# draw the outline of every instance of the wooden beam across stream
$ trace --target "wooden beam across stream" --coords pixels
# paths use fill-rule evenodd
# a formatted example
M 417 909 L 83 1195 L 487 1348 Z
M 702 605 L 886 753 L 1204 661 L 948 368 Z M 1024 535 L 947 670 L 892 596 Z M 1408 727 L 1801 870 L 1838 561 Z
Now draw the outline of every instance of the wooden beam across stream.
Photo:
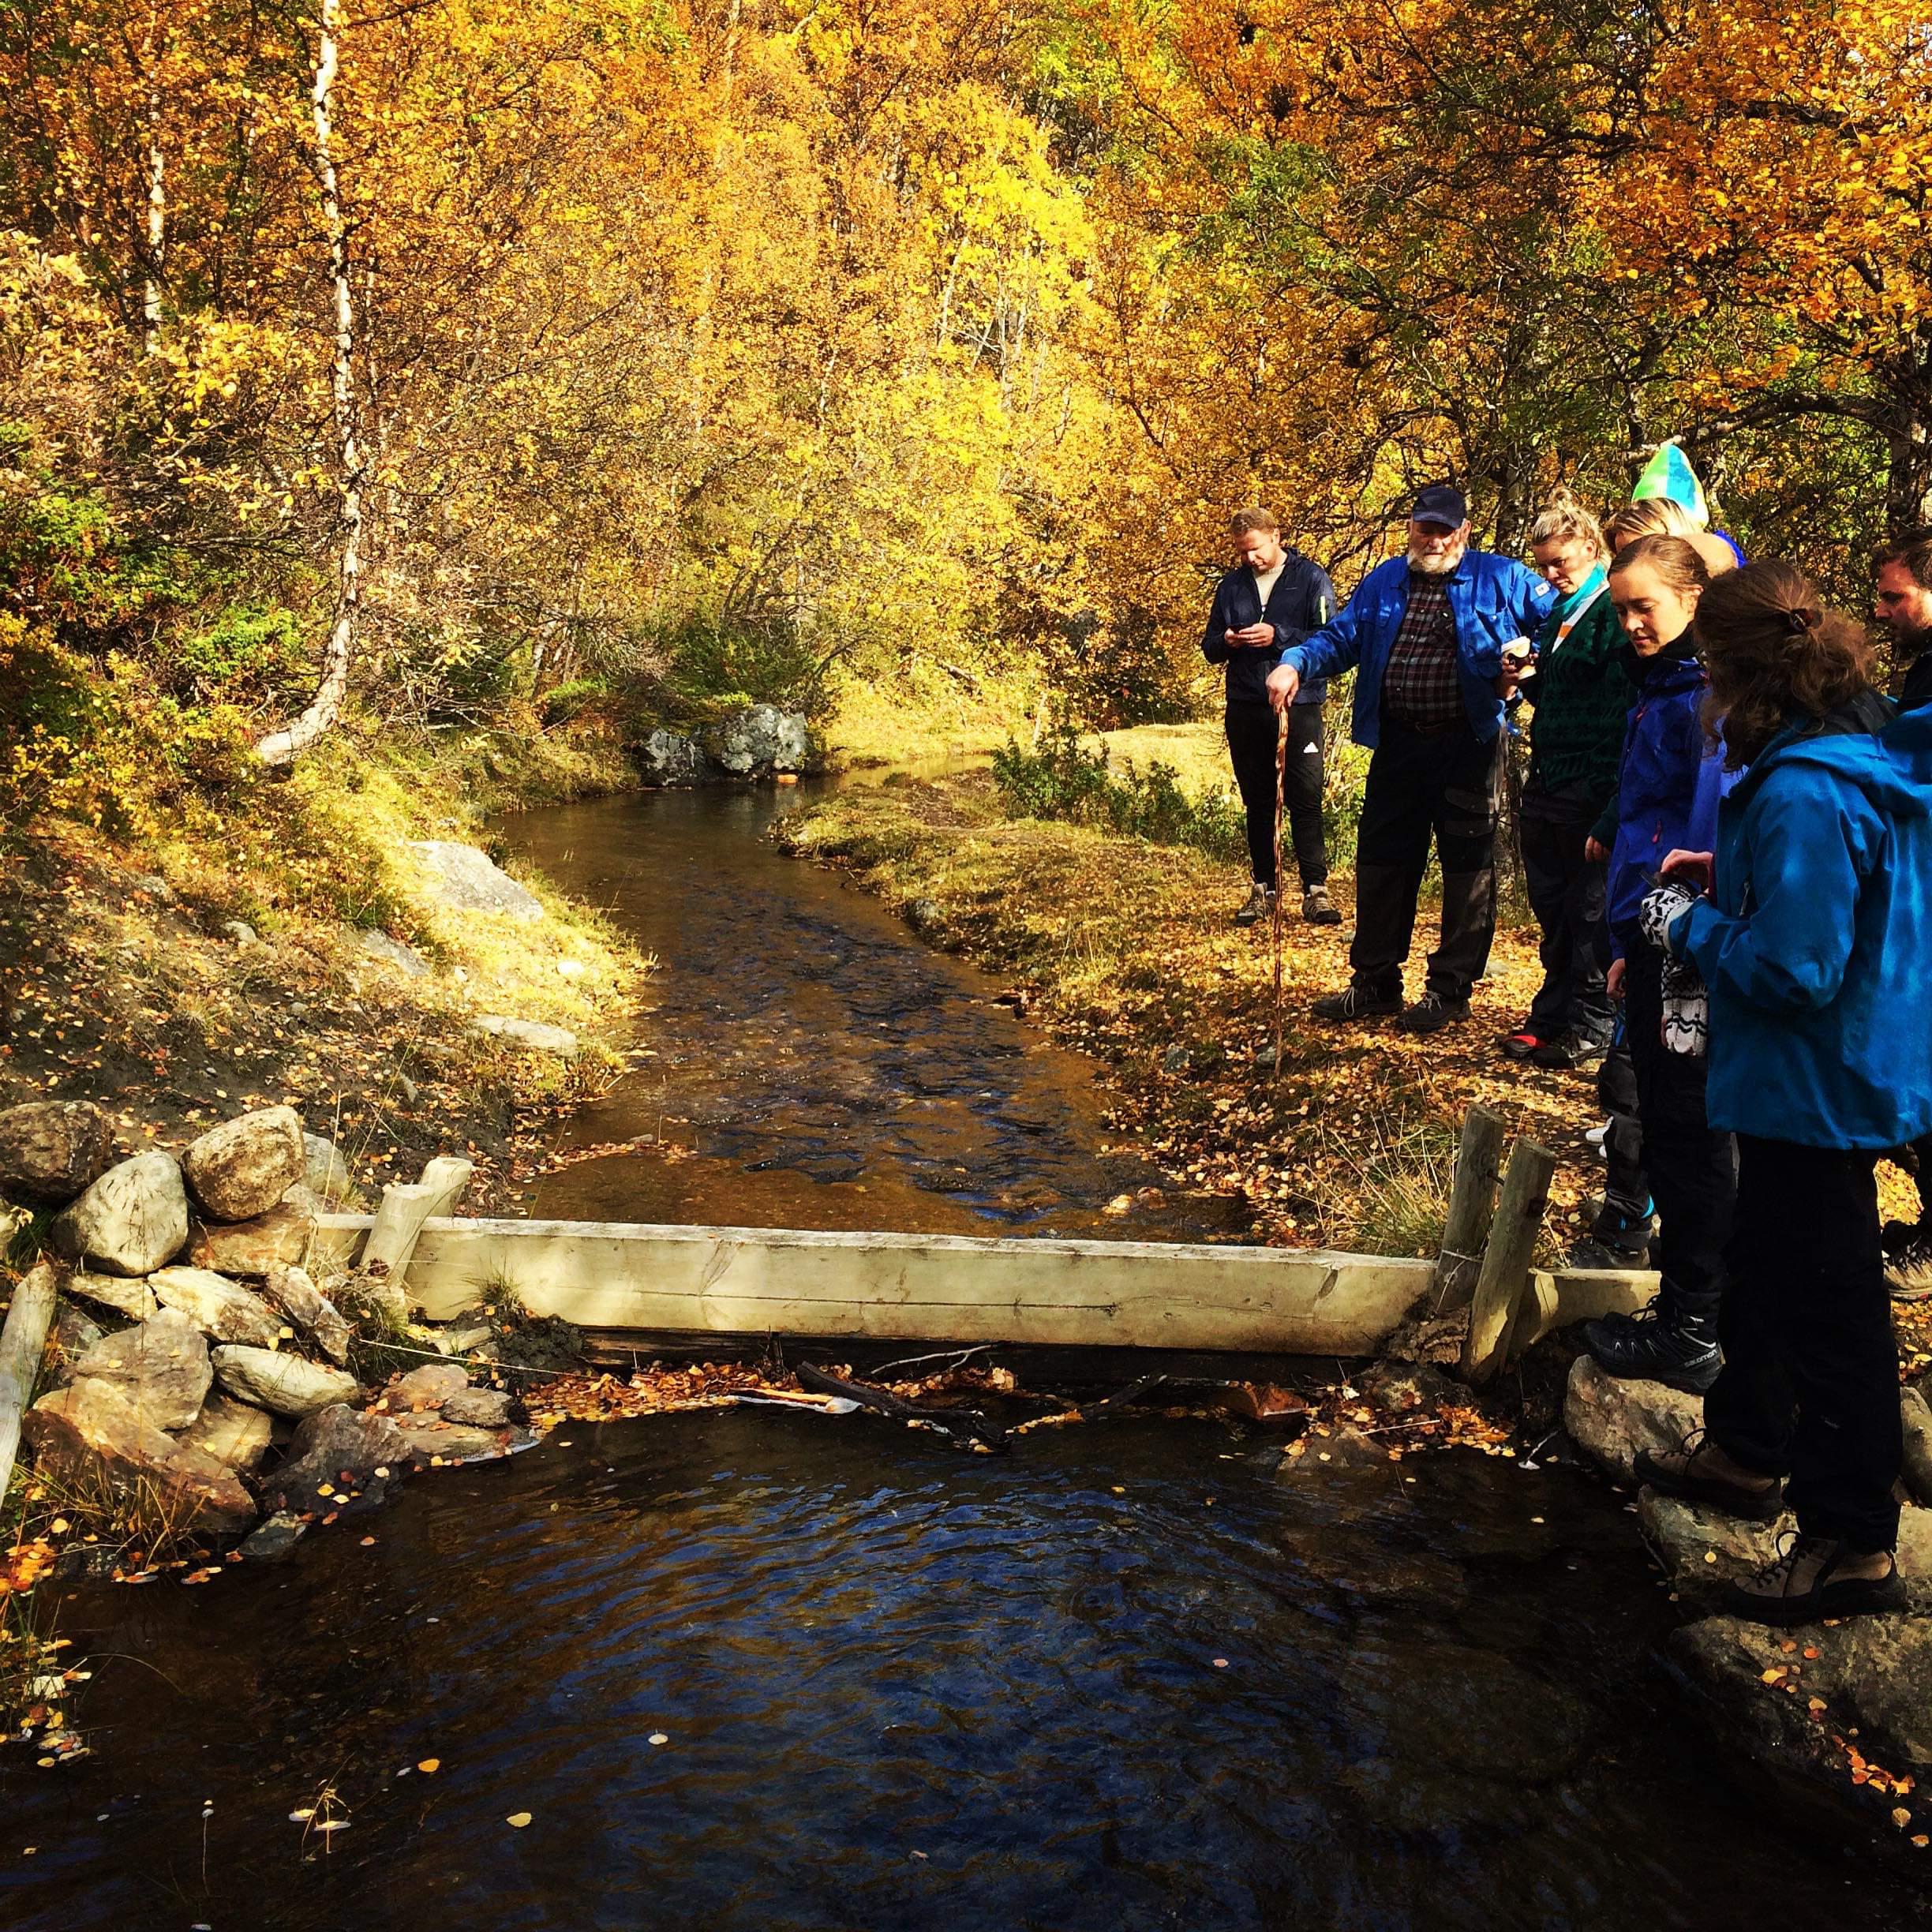
M 585 1329 L 638 1336 L 766 1336 L 1361 1357 L 1374 1355 L 1431 1287 L 1433 1261 L 1249 1246 L 435 1217 L 424 1222 L 408 1267 L 407 1291 L 431 1319 L 445 1320 L 475 1305 L 488 1285 L 507 1283 L 532 1314 L 559 1316 Z M 353 1267 L 369 1237 L 369 1216 L 323 1216 L 317 1243 L 330 1256 Z M 1561 1320 L 1562 1281 L 1549 1288 L 1549 1316 Z

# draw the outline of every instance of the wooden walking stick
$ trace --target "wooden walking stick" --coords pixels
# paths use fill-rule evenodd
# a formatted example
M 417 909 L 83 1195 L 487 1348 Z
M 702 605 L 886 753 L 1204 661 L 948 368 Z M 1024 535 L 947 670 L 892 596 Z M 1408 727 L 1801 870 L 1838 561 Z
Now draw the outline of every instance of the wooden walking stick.
M 1289 706 L 1284 703 L 1279 710 L 1275 762 L 1276 777 L 1273 834 L 1273 858 L 1275 889 L 1271 912 L 1273 974 L 1275 1076 L 1279 1079 L 1282 1046 L 1284 999 L 1282 958 L 1283 912 L 1282 832 L 1284 813 L 1285 773 L 1289 737 Z

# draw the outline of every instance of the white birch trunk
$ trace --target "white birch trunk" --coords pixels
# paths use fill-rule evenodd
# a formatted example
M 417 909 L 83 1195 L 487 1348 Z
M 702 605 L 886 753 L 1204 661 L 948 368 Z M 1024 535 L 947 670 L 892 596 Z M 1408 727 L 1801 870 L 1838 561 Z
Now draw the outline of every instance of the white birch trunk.
M 163 268 L 166 239 L 166 183 L 165 157 L 161 140 L 161 90 L 153 77 L 154 49 L 150 44 L 150 81 L 146 109 L 147 166 L 147 271 L 144 279 L 143 309 L 143 350 L 147 355 L 155 353 L 162 320 Z
M 315 171 L 320 189 L 331 260 L 335 328 L 331 373 L 333 414 L 339 451 L 342 544 L 336 608 L 318 689 L 308 709 L 291 725 L 263 737 L 256 747 L 258 757 L 270 766 L 286 766 L 331 728 L 339 714 L 346 687 L 359 604 L 361 518 L 361 462 L 356 436 L 354 385 L 354 313 L 350 286 L 348 243 L 332 153 L 332 92 L 339 62 L 339 0 L 321 0 L 317 53 L 312 93 Z

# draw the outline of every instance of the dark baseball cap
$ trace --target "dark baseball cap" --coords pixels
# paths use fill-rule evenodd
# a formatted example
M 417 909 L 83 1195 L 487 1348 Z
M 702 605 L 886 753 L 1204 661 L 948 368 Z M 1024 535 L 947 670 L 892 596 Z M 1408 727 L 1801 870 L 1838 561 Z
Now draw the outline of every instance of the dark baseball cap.
M 1436 524 L 1453 530 L 1458 528 L 1468 519 L 1467 506 L 1462 493 L 1451 484 L 1442 483 L 1428 485 L 1419 492 L 1410 515 L 1412 521 Z

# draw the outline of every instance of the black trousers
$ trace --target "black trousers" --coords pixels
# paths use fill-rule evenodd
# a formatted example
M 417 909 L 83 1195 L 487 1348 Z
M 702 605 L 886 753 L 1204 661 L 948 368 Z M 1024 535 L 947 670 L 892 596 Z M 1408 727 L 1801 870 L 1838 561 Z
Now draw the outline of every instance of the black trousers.
M 1541 932 L 1540 957 L 1544 977 L 1528 1014 L 1528 1030 L 1546 1039 L 1570 1030 L 1600 1044 L 1608 1040 L 1612 1023 L 1610 1003 L 1604 990 L 1609 945 L 1604 915 L 1606 867 L 1585 858 L 1585 845 L 1601 810 L 1601 801 L 1532 787 L 1525 788 L 1519 813 L 1519 841 L 1528 897 Z
M 1635 1075 L 1627 1036 L 1613 1034 L 1612 1043 L 1597 1071 L 1597 1099 L 1607 1117 L 1605 1200 L 1607 1206 L 1632 1222 L 1641 1219 L 1651 1211 L 1651 1195 L 1646 1173 Z
M 1356 933 L 1350 954 L 1354 983 L 1385 998 L 1401 997 L 1402 971 L 1413 938 L 1417 901 L 1433 838 L 1443 876 L 1440 940 L 1428 963 L 1427 985 L 1447 998 L 1464 1001 L 1487 966 L 1496 919 L 1494 845 L 1498 814 L 1500 737 L 1485 745 L 1463 729 L 1427 737 L 1386 721 L 1367 776 L 1357 841 Z
M 1714 1440 L 1739 1462 L 1766 1475 L 1788 1475 L 1788 1496 L 1803 1533 L 1841 1539 L 1861 1552 L 1892 1549 L 1896 1544 L 1900 1511 L 1892 1491 L 1903 1465 L 1897 1359 L 1884 1272 L 1873 1151 L 1815 1148 L 1740 1135 L 1738 1210 L 1720 1326 L 1725 1365 L 1705 1398 L 1705 1422 Z
M 1226 706 L 1226 734 L 1245 814 L 1252 878 L 1271 887 L 1276 885 L 1274 847 L 1276 775 L 1277 714 L 1269 703 L 1237 699 Z M 1313 703 L 1288 706 L 1289 728 L 1282 794 L 1297 867 L 1305 888 L 1326 882 L 1328 872 L 1323 818 L 1324 772 L 1322 706 Z
M 1705 1108 L 1706 1060 L 1671 1052 L 1662 1041 L 1661 953 L 1639 939 L 1630 953 L 1626 983 L 1627 1037 L 1635 1080 L 1645 1163 L 1660 1224 L 1657 1248 L 1663 1305 L 1667 1312 L 1707 1320 L 1718 1316 L 1737 1190 L 1735 1147 L 1732 1136 L 1710 1128 Z

